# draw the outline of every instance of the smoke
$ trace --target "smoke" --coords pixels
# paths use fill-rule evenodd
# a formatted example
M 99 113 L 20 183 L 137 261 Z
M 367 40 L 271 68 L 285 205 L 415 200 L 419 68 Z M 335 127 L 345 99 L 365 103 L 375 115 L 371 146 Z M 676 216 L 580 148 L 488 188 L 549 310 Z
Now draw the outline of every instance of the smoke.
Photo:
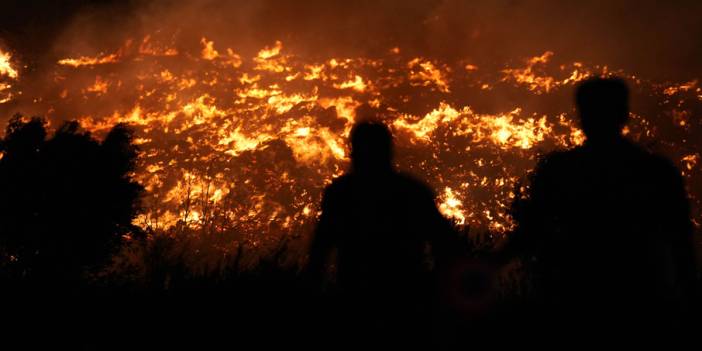
M 605 65 L 655 79 L 670 80 L 688 80 L 702 75 L 702 26 L 699 21 L 702 5 L 700 1 L 602 0 L 573 2 L 537 0 L 494 0 L 472 1 L 450 0 L 364 0 L 349 2 L 318 0 L 305 1 L 287 0 L 236 1 L 204 0 L 98 1 L 72 0 L 60 4 L 36 5 L 29 7 L 22 0 L 8 3 L 0 30 L 3 36 L 13 38 L 13 44 L 35 56 L 46 50 L 52 59 L 78 52 L 89 54 L 118 47 L 126 38 L 158 33 L 164 36 L 177 36 L 178 45 L 196 45 L 204 35 L 247 56 L 279 39 L 298 54 L 311 57 L 348 56 L 377 56 L 396 46 L 411 55 L 449 60 L 468 59 L 481 64 L 500 63 L 542 53 L 549 49 L 566 60 Z

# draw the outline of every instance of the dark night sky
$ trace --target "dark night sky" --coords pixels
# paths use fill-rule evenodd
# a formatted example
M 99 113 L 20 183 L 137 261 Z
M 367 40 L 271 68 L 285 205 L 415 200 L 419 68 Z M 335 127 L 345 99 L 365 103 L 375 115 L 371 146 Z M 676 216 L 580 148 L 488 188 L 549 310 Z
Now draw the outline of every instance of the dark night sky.
M 466 58 L 501 61 L 538 54 L 550 49 L 566 60 L 581 60 L 621 68 L 653 78 L 684 80 L 702 76 L 702 1 L 609 0 L 585 1 L 504 0 L 476 1 L 440 0 L 392 0 L 328 1 L 264 0 L 260 1 L 170 0 L 130 1 L 108 0 L 83 0 L 45 1 L 5 0 L 0 18 L 0 42 L 26 58 L 62 54 L 66 47 L 74 47 L 78 36 L 82 44 L 114 46 L 111 40 L 120 41 L 128 34 L 142 34 L 158 29 L 179 29 L 194 36 L 207 35 L 219 41 L 232 41 L 243 52 L 256 50 L 279 39 L 299 53 L 314 55 L 372 55 L 397 45 L 408 53 L 445 59 Z

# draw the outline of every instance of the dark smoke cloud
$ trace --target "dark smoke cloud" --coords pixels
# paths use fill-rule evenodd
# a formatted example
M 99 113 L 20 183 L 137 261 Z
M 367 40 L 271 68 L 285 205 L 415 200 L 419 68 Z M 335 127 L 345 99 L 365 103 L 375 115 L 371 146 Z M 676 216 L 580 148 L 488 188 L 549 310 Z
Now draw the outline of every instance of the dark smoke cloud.
M 312 57 L 378 55 L 397 45 L 408 54 L 440 58 L 446 60 L 467 58 L 479 62 L 504 62 L 538 54 L 550 49 L 565 60 L 578 60 L 620 68 L 651 78 L 683 80 L 702 76 L 702 1 L 608 0 L 583 1 L 509 0 L 462 1 L 458 0 L 360 0 L 356 1 L 298 0 L 219 1 L 213 0 L 92 1 L 82 0 L 26 4 L 26 1 L 10 0 L 0 20 L 0 35 L 12 46 L 33 56 L 48 51 L 53 57 L 76 51 L 87 51 L 114 47 L 127 36 L 137 36 L 156 31 L 178 31 L 180 40 L 197 43 L 202 35 L 235 48 L 246 56 L 279 39 L 294 52 Z

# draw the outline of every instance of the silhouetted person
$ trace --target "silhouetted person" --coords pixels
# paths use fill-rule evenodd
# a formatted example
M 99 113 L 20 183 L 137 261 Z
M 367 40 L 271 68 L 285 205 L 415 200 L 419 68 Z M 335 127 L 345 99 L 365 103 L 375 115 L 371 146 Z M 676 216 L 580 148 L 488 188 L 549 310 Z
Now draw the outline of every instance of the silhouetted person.
M 428 335 L 426 308 L 431 286 L 428 273 L 427 246 L 431 246 L 437 265 L 451 246 L 452 226 L 437 210 L 432 191 L 423 183 L 407 175 L 397 172 L 392 166 L 393 150 L 391 133 L 384 124 L 373 122 L 360 122 L 351 131 L 351 171 L 336 179 L 325 189 L 321 207 L 322 212 L 311 248 L 309 269 L 320 275 L 332 251 L 336 251 L 336 274 L 342 307 L 340 328 L 348 328 L 344 332 L 358 337 L 384 338 L 393 342 L 408 342 Z
M 538 164 L 532 176 L 529 198 L 515 204 L 515 217 L 519 225 L 512 243 L 525 252 L 533 263 L 536 288 L 545 309 L 543 316 L 549 326 L 568 331 L 591 334 L 600 331 L 635 327 L 640 331 L 658 328 L 673 322 L 690 299 L 695 277 L 690 211 L 682 177 L 673 164 L 666 159 L 652 154 L 633 144 L 622 136 L 622 129 L 628 118 L 628 88 L 623 80 L 612 78 L 594 78 L 581 83 L 576 92 L 576 103 L 583 131 L 587 138 L 582 146 L 548 155 Z

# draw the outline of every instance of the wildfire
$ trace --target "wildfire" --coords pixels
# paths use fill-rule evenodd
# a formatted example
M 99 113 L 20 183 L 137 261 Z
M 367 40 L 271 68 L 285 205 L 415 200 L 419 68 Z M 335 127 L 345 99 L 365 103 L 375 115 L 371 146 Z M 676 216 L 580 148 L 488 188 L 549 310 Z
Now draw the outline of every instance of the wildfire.
M 4 75 L 14 79 L 18 78 L 18 71 L 12 66 L 11 62 L 12 56 L 8 53 L 4 52 L 0 50 L 0 76 Z
M 415 58 L 409 62 L 407 66 L 410 71 L 410 79 L 413 85 L 426 86 L 434 86 L 441 92 L 446 93 L 450 92 L 446 77 L 446 74 L 439 69 L 430 61 L 424 61 L 420 58 Z
M 462 209 L 463 205 L 461 201 L 457 198 L 457 195 L 461 195 L 454 192 L 450 187 L 446 187 L 443 194 L 440 196 L 440 200 L 439 209 L 443 215 L 447 217 L 452 218 L 459 224 L 465 224 L 466 220 L 465 216 Z
M 487 68 L 464 62 L 453 64 L 419 57 L 403 58 L 400 48 L 389 49 L 387 56 L 372 58 L 329 58 L 314 62 L 288 52 L 279 40 L 248 59 L 204 36 L 191 46 L 160 42 L 149 36 L 138 41 L 129 40 L 114 52 L 60 59 L 55 67 L 60 78 L 52 81 L 46 97 L 26 94 L 14 99 L 18 110 L 44 111 L 49 118 L 75 115 L 86 130 L 100 135 L 116 123 L 125 122 L 133 126 L 142 152 L 135 178 L 147 188 L 146 209 L 134 224 L 162 230 L 180 225 L 238 231 L 258 242 L 273 234 L 298 232 L 315 220 L 323 187 L 347 168 L 349 156 L 346 139 L 354 122 L 366 108 L 380 115 L 393 129 L 397 138 L 398 166 L 427 180 L 440 193 L 436 202 L 443 214 L 463 224 L 504 232 L 513 228 L 507 212 L 515 187 L 543 151 L 580 145 L 585 140 L 573 117 L 570 99 L 549 99 L 555 93 L 589 76 L 611 74 L 607 68 L 579 63 L 552 65 L 557 55 L 551 51 L 523 61 L 523 67 L 506 67 L 492 72 Z M 656 124 L 676 131 L 669 143 L 677 145 L 697 128 L 692 107 L 674 102 L 664 120 L 643 117 L 645 112 L 635 114 L 628 135 L 642 141 L 658 138 Z M 686 94 L 694 95 L 692 102 L 699 104 L 697 81 L 660 87 L 638 80 L 663 100 Z M 688 177 L 699 177 L 699 154 L 668 149 Z M 10 55 L 0 51 L 0 75 L 15 81 L 19 75 L 10 63 Z M 480 101 L 498 101 L 504 91 L 519 98 L 504 102 L 499 108 L 481 106 Z M 0 82 L 0 98 L 12 99 L 10 84 Z
M 664 95 L 672 96 L 678 93 L 683 92 L 689 91 L 695 88 L 697 88 L 698 84 L 698 80 L 693 80 L 688 82 L 679 84 L 675 84 L 671 86 L 665 86 L 663 90 Z M 699 92 L 699 88 L 696 90 Z
M 0 78 L 5 77 L 9 78 L 10 81 L 14 81 L 19 77 L 19 73 L 13 66 L 11 62 L 12 57 L 11 54 L 0 50 Z M 6 103 L 12 99 L 13 95 L 10 91 L 12 87 L 12 84 L 3 82 L 4 81 L 0 80 L 0 104 Z
M 577 82 L 591 75 L 583 69 L 583 64 L 578 62 L 573 63 L 567 67 L 566 65 L 559 67 L 563 70 L 570 69 L 570 74 L 565 78 L 560 80 L 544 73 L 543 68 L 551 59 L 554 53 L 549 50 L 541 55 L 526 60 L 526 67 L 522 68 L 509 68 L 502 71 L 504 75 L 503 81 L 512 81 L 526 86 L 532 91 L 537 94 L 549 93 L 554 89 L 558 87 Z M 606 68 L 603 73 L 606 73 Z
M 67 58 L 59 60 L 58 63 L 61 65 L 65 65 L 74 67 L 89 66 L 105 64 L 110 63 L 114 63 L 118 62 L 118 58 L 117 54 L 110 54 L 108 55 L 104 55 L 97 57 L 88 57 L 84 56 L 77 58 Z

